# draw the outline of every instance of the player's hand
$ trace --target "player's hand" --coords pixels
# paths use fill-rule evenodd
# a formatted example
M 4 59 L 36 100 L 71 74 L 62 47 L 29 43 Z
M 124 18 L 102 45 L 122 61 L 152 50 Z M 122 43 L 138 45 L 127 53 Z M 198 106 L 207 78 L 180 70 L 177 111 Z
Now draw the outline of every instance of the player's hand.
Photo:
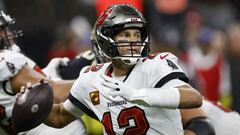
M 17 93 L 15 97 L 19 102 L 20 103 L 21 102 L 22 103 L 26 101 L 28 93 L 29 93 L 31 88 L 32 88 L 32 86 L 30 82 L 28 82 L 26 86 L 22 86 L 19 93 Z
M 63 58 L 53 58 L 43 70 L 44 73 L 48 76 L 56 78 L 61 78 L 60 73 L 59 75 L 59 70 L 60 66 L 67 66 L 68 62 L 70 61 L 69 58 L 65 57 Z
M 123 82 L 117 80 L 107 76 L 103 74 L 101 74 L 100 77 L 102 79 L 101 84 L 106 88 L 105 93 L 113 97 L 120 96 L 124 98 L 129 101 L 133 100 L 133 96 L 136 91 L 136 90 L 132 88 Z M 117 100 L 117 98 L 112 98 L 112 100 Z
M 22 86 L 20 89 L 20 91 L 14 96 L 17 98 L 21 98 L 25 100 L 26 97 L 32 88 L 33 86 L 31 82 L 27 82 L 26 86 Z M 42 79 L 37 82 L 39 83 L 49 83 L 47 82 L 46 81 Z

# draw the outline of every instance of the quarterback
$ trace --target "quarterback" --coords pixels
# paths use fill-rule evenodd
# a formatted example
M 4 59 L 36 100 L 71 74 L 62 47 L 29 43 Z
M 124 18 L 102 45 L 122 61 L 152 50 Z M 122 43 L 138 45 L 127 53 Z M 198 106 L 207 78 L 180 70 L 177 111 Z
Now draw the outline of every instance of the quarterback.
M 90 116 L 103 123 L 106 134 L 170 134 L 183 135 L 183 128 L 179 108 L 196 108 L 202 106 L 202 96 L 194 89 L 187 84 L 183 83 L 177 87 L 161 88 L 168 81 L 179 83 L 187 81 L 187 78 L 181 69 L 177 64 L 177 57 L 169 53 L 164 53 L 148 56 L 149 50 L 149 32 L 145 20 L 140 12 L 130 5 L 124 4 L 118 5 L 114 5 L 107 9 L 99 18 L 95 26 L 96 37 L 98 46 L 98 52 L 102 55 L 112 60 L 112 62 L 83 68 L 80 73 L 79 78 L 75 81 L 68 98 L 64 103 L 54 104 L 46 124 L 55 127 L 62 127 L 79 117 L 85 112 Z

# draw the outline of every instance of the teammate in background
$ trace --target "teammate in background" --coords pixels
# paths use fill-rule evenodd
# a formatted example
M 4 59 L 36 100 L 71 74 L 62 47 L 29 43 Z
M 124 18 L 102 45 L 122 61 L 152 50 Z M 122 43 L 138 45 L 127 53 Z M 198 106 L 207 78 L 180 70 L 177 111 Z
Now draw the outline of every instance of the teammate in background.
M 209 118 L 209 119 L 213 125 L 216 133 L 216 135 L 240 135 L 240 128 L 239 130 L 240 124 L 240 117 L 239 113 L 236 112 L 231 110 L 224 107 L 218 102 L 212 102 L 205 100 L 204 99 L 203 104 L 201 107 Z
M 139 12 L 133 7 L 129 5 L 121 4 L 119 5 L 114 5 L 103 13 L 98 20 L 96 24 L 96 30 L 97 42 L 99 46 L 98 51 L 112 60 L 112 62 L 84 68 L 75 82 L 71 90 L 68 100 L 60 104 L 54 104 L 51 114 L 49 115 L 48 124 L 55 127 L 60 127 L 64 126 L 78 117 L 80 117 L 84 112 L 103 123 L 106 133 L 111 134 L 115 133 L 120 134 L 126 133 L 141 134 L 183 134 L 180 112 L 177 108 L 193 108 L 201 106 L 202 102 L 202 98 L 200 94 L 186 83 L 187 78 L 178 65 L 176 64 L 177 58 L 173 55 L 169 53 L 158 54 L 147 60 L 149 49 L 149 32 L 147 28 L 145 20 Z M 172 84 L 179 84 L 177 88 L 174 87 L 168 88 Z
M 20 52 L 20 48 L 16 45 L 14 41 L 22 32 L 10 32 L 8 28 L 11 24 L 14 24 L 14 20 L 8 15 L 7 16 L 2 10 L 0 13 L 0 38 L 1 42 L 0 47 L 1 47 L 0 58 L 0 90 L 1 88 L 0 95 L 0 118 L 1 116 L 0 125 L 0 134 L 3 135 L 7 134 L 10 135 L 14 134 L 11 125 L 11 120 L 13 106 L 15 102 L 15 94 L 19 92 L 21 86 L 26 84 L 28 82 L 35 83 L 42 79 L 46 80 L 49 83 L 53 86 L 54 92 L 54 96 L 55 102 L 65 101 L 73 82 L 72 80 L 66 81 L 54 81 L 47 78 L 46 77 L 38 66 L 36 66 L 36 63 L 31 60 L 19 52 Z M 42 124 L 36 128 L 27 132 L 19 134 L 29 135 L 33 134 L 37 135 L 42 134 L 40 135 L 47 134 L 78 134 L 85 133 L 84 127 L 80 121 L 75 121 L 67 127 L 63 129 L 55 129 Z M 72 130 L 71 132 L 68 130 Z

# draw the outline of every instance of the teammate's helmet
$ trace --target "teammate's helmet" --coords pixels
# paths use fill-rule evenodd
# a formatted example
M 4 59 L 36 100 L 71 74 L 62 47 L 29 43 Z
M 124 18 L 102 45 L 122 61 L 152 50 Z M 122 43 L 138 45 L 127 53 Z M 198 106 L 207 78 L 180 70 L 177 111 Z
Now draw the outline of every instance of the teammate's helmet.
M 139 11 L 132 6 L 127 4 L 118 4 L 110 7 L 105 11 L 101 14 L 96 23 L 95 28 L 96 39 L 98 47 L 97 48 L 99 53 L 103 56 L 113 59 L 120 59 L 125 63 L 130 65 L 135 64 L 138 59 L 143 57 L 147 57 L 150 50 L 149 43 L 150 45 L 150 38 L 149 29 L 143 16 Z M 133 41 L 135 42 L 124 41 L 118 42 L 114 41 L 114 35 L 124 30 L 131 28 L 136 28 L 140 30 L 141 34 L 141 41 L 139 42 Z M 121 55 L 118 51 L 118 47 L 124 47 L 118 44 L 121 43 L 125 43 L 132 49 L 132 45 L 137 46 L 142 46 L 141 50 L 140 55 L 135 55 L 133 49 L 132 51 L 131 49 L 131 54 L 127 55 Z M 126 47 L 126 45 L 123 46 Z
M 6 14 L 2 11 L 0 13 L 0 33 L 1 31 L 0 36 L 0 49 L 11 49 L 12 44 L 10 40 L 12 40 L 20 36 L 22 36 L 22 31 L 18 31 L 8 32 L 10 31 L 9 29 L 9 25 L 11 25 L 15 23 L 15 19 L 11 18 L 10 16 Z

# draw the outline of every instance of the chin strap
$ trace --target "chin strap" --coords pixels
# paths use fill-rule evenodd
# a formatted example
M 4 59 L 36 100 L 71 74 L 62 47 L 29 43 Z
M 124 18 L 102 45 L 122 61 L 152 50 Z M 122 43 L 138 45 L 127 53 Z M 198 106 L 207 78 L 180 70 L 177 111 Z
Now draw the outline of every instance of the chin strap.
M 134 65 L 141 59 L 139 58 L 121 58 L 121 61 L 127 65 Z

